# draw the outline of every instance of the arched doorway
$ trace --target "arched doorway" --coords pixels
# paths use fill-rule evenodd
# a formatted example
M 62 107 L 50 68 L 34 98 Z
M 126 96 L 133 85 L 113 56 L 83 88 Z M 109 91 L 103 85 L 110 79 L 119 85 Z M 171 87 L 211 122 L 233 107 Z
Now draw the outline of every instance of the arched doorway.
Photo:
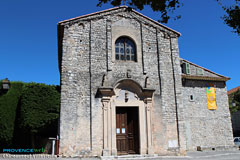
M 119 80 L 112 88 L 108 87 L 98 88 L 101 95 L 103 107 L 103 132 L 104 130 L 103 139 L 103 155 L 112 155 L 135 154 L 150 154 L 153 152 L 152 143 L 151 111 L 153 106 L 152 103 L 152 97 L 154 90 L 152 89 L 142 88 L 138 83 L 133 80 L 129 79 Z

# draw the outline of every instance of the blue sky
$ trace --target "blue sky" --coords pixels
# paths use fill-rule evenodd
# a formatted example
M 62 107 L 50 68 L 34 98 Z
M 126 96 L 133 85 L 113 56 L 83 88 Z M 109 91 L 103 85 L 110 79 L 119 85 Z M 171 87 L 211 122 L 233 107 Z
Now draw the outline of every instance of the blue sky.
M 57 47 L 57 23 L 60 21 L 101 10 L 110 8 L 110 5 L 103 5 L 101 8 L 96 6 L 99 0 L 9 0 L 0 0 L 0 18 L 1 22 L 0 29 L 0 79 L 8 78 L 13 81 L 36 82 L 50 84 L 60 84 L 60 76 L 58 68 Z M 174 15 L 180 14 L 182 18 L 176 21 L 172 20 L 166 25 L 175 30 L 179 31 L 182 35 L 179 39 L 180 56 L 185 59 L 223 75 L 231 77 L 231 80 L 227 82 L 227 86 L 228 90 L 240 85 L 239 83 L 240 75 L 238 62 L 240 58 L 239 50 L 240 46 L 240 36 L 232 32 L 232 29 L 225 25 L 220 17 L 224 15 L 222 8 L 217 4 L 216 0 L 183 0 L 184 6 L 177 10 Z M 157 12 L 152 12 L 148 6 L 141 13 L 157 21 L 159 16 Z

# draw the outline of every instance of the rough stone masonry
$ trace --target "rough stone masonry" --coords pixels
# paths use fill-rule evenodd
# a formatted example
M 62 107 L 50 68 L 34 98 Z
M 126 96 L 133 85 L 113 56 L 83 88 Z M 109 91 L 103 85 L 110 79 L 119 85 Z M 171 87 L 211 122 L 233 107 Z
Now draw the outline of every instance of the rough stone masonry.
M 61 103 L 60 126 L 60 154 L 64 156 L 102 156 L 129 154 L 151 155 L 155 154 L 162 155 L 176 155 L 183 154 L 187 151 L 200 149 L 211 150 L 218 150 L 233 149 L 233 139 L 226 87 L 226 82 L 229 78 L 215 73 L 179 57 L 178 39 L 179 33 L 157 22 L 126 6 L 122 6 L 59 22 L 58 27 L 59 67 L 61 75 Z M 217 110 L 208 110 L 206 90 L 210 86 L 215 86 Z

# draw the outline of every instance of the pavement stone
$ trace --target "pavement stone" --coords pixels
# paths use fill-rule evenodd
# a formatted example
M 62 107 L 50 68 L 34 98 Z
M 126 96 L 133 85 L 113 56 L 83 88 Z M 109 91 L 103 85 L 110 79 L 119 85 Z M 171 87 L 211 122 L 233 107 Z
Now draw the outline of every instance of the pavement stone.
M 0 154 L 0 160 L 11 160 L 15 159 L 20 160 L 27 160 L 31 159 L 38 160 L 240 160 L 240 151 L 213 151 L 211 152 L 188 152 L 186 156 L 155 156 L 151 157 L 137 156 L 139 155 L 133 156 L 126 156 L 110 157 L 106 157 L 80 158 L 67 158 L 54 156 L 48 155 L 22 155 L 6 155 Z

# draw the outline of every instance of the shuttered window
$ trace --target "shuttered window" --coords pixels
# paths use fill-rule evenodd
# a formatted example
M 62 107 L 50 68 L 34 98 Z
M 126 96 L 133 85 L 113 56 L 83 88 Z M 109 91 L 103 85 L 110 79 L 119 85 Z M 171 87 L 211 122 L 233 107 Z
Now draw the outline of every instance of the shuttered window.
M 191 74 L 190 65 L 189 63 L 186 63 L 186 74 Z
M 182 73 L 187 74 L 191 74 L 190 64 L 186 62 L 183 62 L 181 65 Z
M 199 68 L 198 67 L 196 71 L 197 75 L 203 75 L 204 74 L 203 69 Z

